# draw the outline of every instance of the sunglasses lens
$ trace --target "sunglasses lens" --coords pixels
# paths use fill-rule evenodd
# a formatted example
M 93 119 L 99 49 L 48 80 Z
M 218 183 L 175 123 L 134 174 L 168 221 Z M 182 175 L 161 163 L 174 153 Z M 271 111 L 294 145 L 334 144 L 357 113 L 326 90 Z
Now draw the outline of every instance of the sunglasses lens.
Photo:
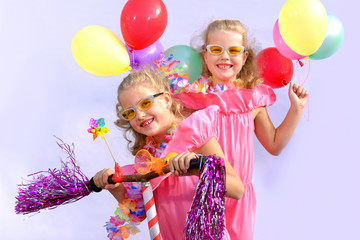
M 233 55 L 237 55 L 241 53 L 242 50 L 241 47 L 237 46 L 233 46 L 228 49 L 229 54 Z
M 133 109 L 129 109 L 129 110 L 124 111 L 121 113 L 122 117 L 126 119 L 127 120 L 128 120 L 132 119 L 135 115 L 135 111 Z
M 210 47 L 210 51 L 212 54 L 216 54 L 217 55 L 222 53 L 223 49 L 221 46 L 212 46 Z
M 149 98 L 147 98 L 143 100 L 139 103 L 138 108 L 142 110 L 146 110 L 150 108 L 152 104 L 151 99 Z

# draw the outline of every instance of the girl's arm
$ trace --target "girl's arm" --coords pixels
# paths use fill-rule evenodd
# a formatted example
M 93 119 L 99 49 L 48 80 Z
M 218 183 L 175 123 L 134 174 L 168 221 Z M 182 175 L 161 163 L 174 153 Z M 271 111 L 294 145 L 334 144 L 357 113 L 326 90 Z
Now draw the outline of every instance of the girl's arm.
M 291 138 L 299 121 L 305 107 L 307 101 L 308 95 L 308 91 L 304 88 L 290 82 L 289 91 L 289 96 L 291 103 L 290 108 L 285 118 L 278 128 L 275 128 L 271 120 L 265 107 L 254 110 L 254 115 L 255 133 L 260 142 L 268 152 L 274 155 L 279 155 L 280 153 L 287 144 Z
M 183 153 L 179 154 L 171 159 L 170 160 L 170 170 L 175 176 L 184 175 L 190 175 L 190 170 L 188 173 L 189 164 L 190 160 L 195 158 L 195 153 L 199 154 L 208 155 L 215 155 L 224 159 L 226 172 L 226 188 L 227 192 L 225 196 L 236 199 L 240 199 L 244 193 L 244 186 L 240 178 L 227 160 L 218 141 L 214 138 L 212 138 L 202 146 L 194 151 L 194 153 Z

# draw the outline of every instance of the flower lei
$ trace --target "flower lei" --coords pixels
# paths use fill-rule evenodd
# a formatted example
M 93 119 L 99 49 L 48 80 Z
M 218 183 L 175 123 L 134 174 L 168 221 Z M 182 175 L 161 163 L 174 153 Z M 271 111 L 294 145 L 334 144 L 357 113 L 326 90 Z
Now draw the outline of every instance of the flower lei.
M 161 154 L 166 147 L 168 143 L 172 140 L 174 134 L 177 128 L 177 124 L 176 122 L 172 122 L 172 124 L 170 128 L 167 132 L 167 134 L 163 136 L 163 139 L 166 141 L 160 144 L 159 144 L 154 137 L 149 137 L 151 136 L 146 137 L 146 143 L 143 149 L 145 149 L 149 151 L 151 155 L 155 156 L 155 157 L 159 158 Z
M 114 240 L 121 240 L 129 238 L 130 235 L 134 235 L 141 231 L 138 228 L 142 220 L 141 216 L 145 214 L 145 209 L 144 202 L 142 196 L 141 183 L 123 183 L 126 190 L 125 194 L 125 198 L 122 202 L 118 204 L 118 207 L 115 212 L 115 216 L 111 216 L 109 221 L 105 225 L 106 229 L 108 233 L 108 238 Z
M 108 232 L 108 238 L 112 240 L 121 240 L 129 238 L 130 235 L 134 235 L 140 232 L 138 226 L 142 220 L 140 217 L 145 214 L 145 209 L 144 202 L 142 196 L 141 183 L 123 183 L 126 189 L 125 198 L 121 204 L 120 202 L 118 207 L 115 212 L 115 216 L 110 217 L 110 220 L 106 223 L 105 227 Z M 177 128 L 177 123 L 173 122 L 170 128 L 164 136 L 165 142 L 158 144 L 155 138 L 151 137 L 147 137 L 145 146 L 143 148 L 149 151 L 153 156 L 160 157 L 161 154 L 173 137 L 174 134 Z
M 196 81 L 190 82 L 189 74 L 185 72 L 185 70 L 181 67 L 177 67 L 180 61 L 173 60 L 174 56 L 172 55 L 168 58 L 161 57 L 160 61 L 156 60 L 154 62 L 157 67 L 157 72 L 158 72 L 168 79 L 172 93 L 174 94 L 182 92 L 194 92 L 196 93 L 201 92 L 205 93 L 214 92 L 224 91 L 225 90 L 239 88 L 243 88 L 243 86 L 240 79 L 236 79 L 235 81 L 228 82 L 223 85 L 217 84 L 216 86 L 212 86 L 212 77 L 208 77 L 204 76 L 200 78 Z
M 168 79 L 170 86 L 172 94 L 183 92 L 191 92 L 196 93 L 200 92 L 204 93 L 224 91 L 229 89 L 244 88 L 242 84 L 240 78 L 233 81 L 225 83 L 222 87 L 219 83 L 215 86 L 212 86 L 212 77 L 208 77 L 204 76 L 200 78 L 196 81 L 190 82 L 189 74 L 181 67 L 176 66 L 181 62 L 174 60 L 173 54 L 168 58 L 164 58 L 164 56 L 161 56 L 159 61 L 155 60 L 154 62 L 157 67 L 157 72 L 158 72 Z
M 197 93 L 202 92 L 202 93 L 217 92 L 224 91 L 230 89 L 244 88 L 243 87 L 243 86 L 240 79 L 236 79 L 235 81 L 228 82 L 223 85 L 218 84 L 215 86 L 212 85 L 212 77 L 208 77 L 204 76 L 195 81 L 194 80 L 191 84 L 188 80 L 175 78 L 169 79 L 171 82 L 170 86 L 171 88 L 171 92 L 174 94 L 185 92 Z

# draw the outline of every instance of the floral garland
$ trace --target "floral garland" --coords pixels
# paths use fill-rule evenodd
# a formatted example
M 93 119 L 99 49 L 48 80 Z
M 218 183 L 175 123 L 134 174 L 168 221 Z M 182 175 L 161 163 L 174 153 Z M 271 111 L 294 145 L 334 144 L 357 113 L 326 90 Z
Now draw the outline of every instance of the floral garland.
M 167 134 L 163 136 L 163 139 L 166 141 L 160 144 L 159 144 L 155 138 L 150 136 L 146 137 L 146 143 L 144 147 L 143 148 L 150 152 L 150 154 L 158 158 L 162 155 L 161 154 L 166 147 L 168 143 L 172 140 L 174 134 L 177 128 L 177 124 L 176 122 L 172 122 L 172 124 L 170 128 L 167 132 Z
M 134 235 L 140 232 L 138 226 L 142 220 L 141 216 L 145 215 L 145 209 L 144 202 L 142 196 L 141 183 L 123 183 L 126 189 L 125 198 L 122 203 L 119 203 L 117 208 L 115 212 L 115 216 L 110 217 L 110 220 L 106 223 L 105 227 L 108 232 L 108 238 L 112 240 L 121 240 L 129 238 L 130 235 Z M 147 137 L 145 146 L 143 148 L 149 151 L 152 155 L 159 158 L 161 154 L 173 137 L 174 134 L 177 128 L 177 123 L 173 122 L 170 128 L 164 136 L 165 142 L 159 144 L 154 137 Z
M 208 77 L 204 76 L 195 81 L 191 83 L 186 79 L 170 78 L 169 80 L 171 81 L 170 85 L 172 93 L 175 94 L 183 92 L 199 93 L 200 92 L 204 93 L 215 92 L 226 91 L 224 90 L 232 89 L 243 88 L 243 86 L 240 79 L 236 79 L 235 81 L 232 81 L 225 83 L 222 87 L 219 83 L 215 86 L 212 85 L 212 77 Z
M 126 190 L 125 194 L 125 198 L 122 202 L 118 204 L 118 207 L 115 212 L 115 216 L 111 216 L 109 221 L 105 225 L 106 229 L 108 232 L 108 238 L 114 240 L 121 240 L 129 238 L 130 235 L 134 235 L 141 231 L 138 227 L 143 219 L 142 217 L 145 213 L 145 209 L 144 202 L 142 196 L 141 183 L 123 183 Z
M 224 91 L 229 89 L 244 88 L 242 84 L 240 79 L 235 79 L 237 80 L 225 83 L 222 87 L 219 83 L 215 86 L 212 85 L 212 77 L 208 77 L 204 76 L 200 78 L 196 81 L 190 83 L 189 74 L 185 72 L 183 68 L 177 66 L 180 62 L 173 59 L 175 57 L 171 54 L 169 58 L 160 57 L 160 61 L 155 60 L 154 62 L 157 67 L 157 71 L 161 74 L 168 79 L 170 85 L 171 93 L 176 94 L 182 92 L 189 92 L 196 93 L 200 92 L 204 93 Z

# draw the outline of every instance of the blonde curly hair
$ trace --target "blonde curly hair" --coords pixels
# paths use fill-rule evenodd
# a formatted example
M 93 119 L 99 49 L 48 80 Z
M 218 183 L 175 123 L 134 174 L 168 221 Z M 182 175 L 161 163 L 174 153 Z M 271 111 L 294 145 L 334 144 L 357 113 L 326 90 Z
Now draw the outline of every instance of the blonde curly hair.
M 120 118 L 120 113 L 123 109 L 120 101 L 120 97 L 123 91 L 128 88 L 137 86 L 146 87 L 157 92 L 170 92 L 170 86 L 168 80 L 154 70 L 150 69 L 142 69 L 131 73 L 123 79 L 118 88 L 117 95 L 118 102 L 116 105 L 116 111 L 118 118 L 115 122 L 115 125 L 124 130 L 124 136 L 128 143 L 128 148 L 134 156 L 145 144 L 146 135 L 141 134 L 135 131 L 131 126 L 129 122 Z M 181 113 L 182 111 L 182 106 L 177 102 L 173 99 L 171 102 L 170 111 L 176 117 L 179 119 L 183 118 Z

